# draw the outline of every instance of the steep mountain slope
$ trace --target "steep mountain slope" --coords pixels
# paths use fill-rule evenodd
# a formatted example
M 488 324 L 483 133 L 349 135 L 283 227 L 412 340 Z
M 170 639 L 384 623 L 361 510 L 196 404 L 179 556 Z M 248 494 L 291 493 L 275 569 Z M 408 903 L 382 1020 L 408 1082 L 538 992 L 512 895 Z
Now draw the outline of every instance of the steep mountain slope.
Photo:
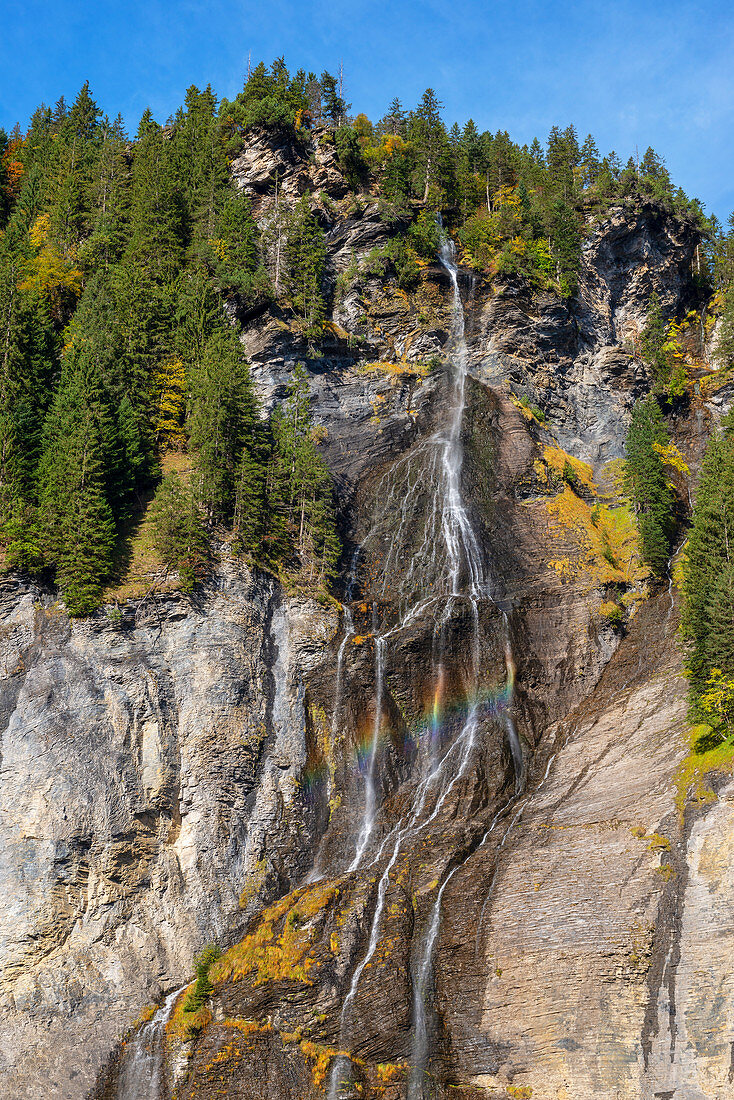
M 73 624 L 49 595 L 16 580 L 3 587 L 2 883 L 3 1096 L 103 1097 L 308 1097 L 528 1096 L 554 1098 L 723 1095 L 730 1064 L 724 997 L 706 1004 L 692 975 L 702 959 L 726 989 L 728 944 L 708 954 L 700 931 L 728 902 L 726 799 L 682 824 L 675 804 L 677 767 L 685 752 L 685 704 L 672 601 L 665 592 L 647 602 L 630 516 L 614 483 L 630 409 L 650 382 L 629 341 L 641 330 L 652 290 L 672 312 L 686 307 L 695 237 L 690 227 L 653 206 L 613 209 L 585 238 L 578 298 L 569 303 L 512 278 L 484 281 L 456 265 L 448 244 L 409 293 L 363 261 L 398 230 L 381 220 L 377 202 L 350 197 L 332 147 L 313 138 L 311 149 L 259 135 L 232 166 L 263 227 L 283 203 L 309 191 L 326 231 L 331 334 L 317 359 L 280 310 L 232 311 L 265 404 L 281 398 L 296 362 L 306 363 L 322 452 L 335 477 L 346 544 L 339 606 L 286 593 L 270 576 L 250 572 L 222 546 L 216 574 L 192 596 L 155 597 Z M 194 1019 L 174 996 L 118 1050 L 115 1042 L 145 1008 L 188 981 L 194 952 L 210 941 L 230 949 L 210 970 L 215 996 Z M 701 403 L 677 425 L 684 452 L 695 463 L 713 413 Z M 611 601 L 636 612 L 623 639 L 604 609 Z

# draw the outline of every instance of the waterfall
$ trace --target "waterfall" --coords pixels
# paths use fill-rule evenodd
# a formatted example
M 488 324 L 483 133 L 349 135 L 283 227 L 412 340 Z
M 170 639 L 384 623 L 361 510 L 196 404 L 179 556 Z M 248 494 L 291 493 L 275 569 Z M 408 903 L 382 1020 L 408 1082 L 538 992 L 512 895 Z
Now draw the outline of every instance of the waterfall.
M 142 1025 L 126 1046 L 122 1057 L 114 1100 L 167 1100 L 168 1092 L 165 1077 L 165 1028 L 172 1013 L 176 999 L 185 987 L 181 987 L 168 995 L 163 1004 L 149 1021 Z
M 355 870 L 364 859 L 374 832 L 383 704 L 384 667 L 389 640 L 430 609 L 435 617 L 436 658 L 431 727 L 430 771 L 425 781 L 430 784 L 442 762 L 437 760 L 439 726 L 445 692 L 444 632 L 457 600 L 468 600 L 474 626 L 472 682 L 468 694 L 472 702 L 457 742 L 472 747 L 477 721 L 476 697 L 479 641 L 478 601 L 491 598 L 483 557 L 462 497 L 460 484 L 463 459 L 461 435 L 466 399 L 467 354 L 464 312 L 459 288 L 453 241 L 444 240 L 439 257 L 452 282 L 451 371 L 449 382 L 448 414 L 444 423 L 413 452 L 394 465 L 398 472 L 396 484 L 385 479 L 377 489 L 378 515 L 362 546 L 388 541 L 389 545 L 383 567 L 383 594 L 387 594 L 386 585 L 399 577 L 400 593 L 397 624 L 381 632 L 376 622 L 374 627 L 376 699 L 374 723 L 365 776 L 365 810 L 354 857 L 348 870 Z M 431 495 L 424 522 L 407 567 L 400 557 L 405 535 L 415 521 L 415 511 L 426 493 Z M 397 526 L 390 539 L 384 538 L 396 516 Z M 468 761 L 462 756 L 462 773 Z M 519 762 L 513 750 L 515 766 Z
M 413 978 L 413 1023 L 414 1033 L 410 1075 L 408 1085 L 407 1100 L 423 1100 L 423 1083 L 429 1055 L 429 1045 L 428 1022 L 426 1006 L 429 992 L 429 983 L 432 977 L 434 948 L 439 929 L 442 897 L 447 886 L 461 865 L 457 865 L 449 873 L 442 884 L 432 907 L 420 961 Z
M 668 561 L 667 568 L 667 573 L 669 581 L 668 588 L 669 608 L 666 616 L 665 623 L 668 623 L 675 607 L 674 586 L 673 570 L 675 562 L 687 545 L 688 537 L 685 535 L 677 549 L 674 549 Z
M 458 282 L 458 271 L 455 261 L 455 247 L 453 241 L 445 237 L 441 246 L 440 261 L 449 274 L 453 291 L 451 340 L 453 369 L 452 376 L 452 398 L 447 432 L 444 437 L 442 456 L 445 472 L 445 497 L 442 513 L 442 526 L 450 563 L 449 577 L 451 595 L 459 595 L 460 570 L 463 556 L 469 573 L 469 595 L 473 599 L 488 595 L 482 556 L 462 498 L 460 484 L 463 455 L 461 432 L 466 401 L 465 392 L 467 369 L 467 349 L 465 337 L 465 320 Z
M 365 781 L 364 817 L 350 870 L 356 870 L 368 857 L 378 808 L 376 794 L 384 700 L 384 668 L 390 639 L 420 616 L 430 612 L 434 617 L 434 683 L 430 730 L 431 740 L 429 766 L 416 790 L 409 813 L 382 840 L 367 866 L 375 867 L 388 857 L 380 875 L 367 950 L 354 972 L 341 1012 L 340 1047 L 348 1049 L 354 1004 L 362 975 L 376 952 L 391 874 L 404 843 L 414 838 L 437 818 L 454 788 L 466 774 L 474 754 L 480 722 L 478 694 L 480 667 L 480 633 L 479 602 L 491 598 L 483 556 L 461 493 L 463 450 L 461 437 L 466 401 L 467 352 L 464 317 L 453 242 L 444 238 L 439 259 L 450 278 L 453 290 L 448 411 L 440 427 L 392 468 L 392 481 L 387 474 L 376 491 L 377 511 L 363 547 L 387 545 L 383 566 L 383 596 L 389 584 L 398 583 L 398 622 L 386 629 L 375 620 L 375 713 Z M 471 681 L 466 690 L 468 709 L 459 731 L 445 751 L 438 743 L 445 688 L 444 633 L 458 599 L 468 602 L 472 618 Z M 428 1055 L 428 1037 L 425 996 L 431 975 L 443 893 L 460 863 L 444 879 L 432 908 L 414 980 L 414 1055 L 409 1097 L 419 1100 Z M 332 1064 L 327 1100 L 337 1100 L 349 1069 L 349 1059 L 339 1055 Z M 519 791 L 522 777 L 522 751 L 515 727 L 508 715 L 506 729 Z M 515 675 L 506 615 L 504 637 L 508 699 L 512 693 Z M 401 552 L 406 540 L 414 548 L 407 566 Z
M 360 550 L 357 546 L 352 556 L 343 603 L 344 623 L 344 634 L 337 653 L 336 680 L 335 695 L 331 726 L 331 740 L 333 745 L 336 737 L 343 687 L 343 663 L 346 646 L 355 633 L 353 619 L 350 604 L 354 593 Z
M 357 547 L 352 555 L 342 608 L 344 617 L 344 632 L 337 654 L 335 694 L 331 725 L 331 746 L 335 744 L 341 710 L 344 676 L 343 672 L 346 647 L 355 634 L 354 622 L 350 605 L 353 597 L 356 581 L 360 547 Z M 329 798 L 331 796 L 331 776 L 330 778 Z
M 390 873 L 397 859 L 401 841 L 400 836 L 395 844 L 392 855 L 380 879 L 377 895 L 377 901 L 371 927 L 370 937 L 367 950 L 354 972 L 348 993 L 343 1003 L 340 1024 L 340 1046 L 344 1046 L 348 1037 L 347 1032 L 351 1019 L 352 1008 L 362 973 L 371 960 L 379 942 L 379 932 Z M 338 1100 L 340 1086 L 343 1082 L 342 1075 L 345 1071 L 345 1062 L 348 1067 L 348 1061 L 341 1057 L 337 1057 L 332 1067 L 329 1081 L 328 1100 Z
M 385 654 L 386 642 L 384 637 L 376 635 L 374 640 L 375 650 L 375 713 L 373 725 L 373 733 L 365 786 L 365 805 L 363 822 L 354 859 L 348 870 L 354 870 L 358 866 L 367 847 L 374 827 L 376 808 L 375 768 L 379 747 L 382 718 L 382 708 Z

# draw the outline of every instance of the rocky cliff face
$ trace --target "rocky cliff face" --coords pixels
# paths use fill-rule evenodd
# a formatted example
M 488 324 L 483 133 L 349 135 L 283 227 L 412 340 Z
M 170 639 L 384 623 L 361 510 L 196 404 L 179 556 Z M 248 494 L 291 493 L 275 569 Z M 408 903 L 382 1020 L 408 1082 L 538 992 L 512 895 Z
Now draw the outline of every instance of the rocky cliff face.
M 204 1098 L 505 1097 L 565 1098 L 722 1097 L 731 1083 L 730 953 L 724 922 L 731 896 L 729 787 L 688 813 L 676 798 L 676 770 L 688 747 L 674 598 L 664 591 L 650 599 L 614 476 L 632 404 L 649 382 L 632 350 L 653 288 L 671 309 L 685 306 L 693 241 L 689 229 L 654 209 L 612 211 L 585 239 L 579 297 L 572 305 L 515 281 L 484 282 L 446 261 L 424 267 L 419 286 L 409 294 L 359 264 L 392 234 L 373 198 L 349 196 L 332 147 L 315 139 L 310 149 L 260 136 L 232 166 L 264 226 L 273 217 L 275 178 L 281 203 L 310 191 L 327 234 L 330 318 L 322 356 L 316 360 L 277 309 L 246 317 L 233 308 L 264 401 L 277 401 L 296 362 L 306 363 L 325 456 L 337 484 L 345 544 L 341 607 L 287 596 L 273 579 L 254 574 L 226 556 L 196 597 L 153 598 L 73 624 L 50 596 L 15 580 L 2 586 L 3 726 L 0 812 L 2 1097 Z M 193 953 L 212 941 L 230 950 L 212 968 L 213 1000 L 193 1018 L 175 995 L 120 1048 L 116 1042 L 145 1009 L 190 980 Z M 715 409 L 698 406 L 677 419 L 678 439 L 695 463 Z M 629 611 L 624 638 L 602 612 L 611 599 Z
M 319 832 L 314 809 L 297 796 L 309 755 L 301 675 L 336 630 L 336 615 L 313 605 L 288 603 L 269 581 L 225 564 L 194 603 L 174 598 L 154 601 L 74 625 L 49 597 L 24 585 L 6 584 L 2 593 L 4 682 L 3 687 L 2 912 L 2 995 L 6 1007 L 2 1078 L 8 1095 L 32 1095 L 43 1087 L 53 1096 L 84 1095 L 96 1078 L 100 1054 L 147 1002 L 155 1001 L 190 969 L 192 952 L 243 927 L 248 913 L 240 894 L 253 874 L 262 893 L 287 891 L 309 869 L 308 840 Z

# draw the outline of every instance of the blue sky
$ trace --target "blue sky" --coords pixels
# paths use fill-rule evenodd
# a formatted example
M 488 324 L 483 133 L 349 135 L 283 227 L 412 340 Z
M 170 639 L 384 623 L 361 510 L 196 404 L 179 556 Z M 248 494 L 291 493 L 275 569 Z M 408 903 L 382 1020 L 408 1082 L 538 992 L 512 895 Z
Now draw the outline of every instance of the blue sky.
M 240 88 L 249 53 L 255 61 L 284 54 L 290 69 L 335 70 L 343 59 L 350 102 L 377 119 L 395 94 L 411 107 L 430 84 L 444 104 L 447 123 L 473 117 L 480 129 L 507 129 L 515 140 L 544 139 L 551 125 L 574 123 L 582 136 L 591 130 L 603 152 L 614 148 L 623 159 L 651 143 L 666 159 L 674 180 L 723 220 L 734 207 L 734 8 L 728 3 L 649 0 L 547 0 L 395 0 L 390 4 L 367 0 L 155 0 L 116 2 L 3 0 L 0 9 L 0 124 L 9 130 L 17 120 L 23 127 L 38 102 L 53 104 L 62 93 L 70 100 L 86 78 L 102 108 L 112 115 L 120 111 L 133 132 L 146 105 L 163 121 L 182 102 L 186 86 L 211 82 L 218 94 L 233 97 Z

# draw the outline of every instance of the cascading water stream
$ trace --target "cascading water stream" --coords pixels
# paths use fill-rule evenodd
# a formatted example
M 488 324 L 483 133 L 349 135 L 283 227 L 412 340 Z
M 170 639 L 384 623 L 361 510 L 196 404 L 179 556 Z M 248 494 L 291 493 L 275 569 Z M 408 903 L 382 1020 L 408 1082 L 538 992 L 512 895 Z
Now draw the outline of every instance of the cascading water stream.
M 331 725 L 331 746 L 335 745 L 340 716 L 344 683 L 344 658 L 347 645 L 355 634 L 354 622 L 350 604 L 354 594 L 360 550 L 357 546 L 352 556 L 342 608 L 344 620 L 344 633 L 337 652 L 335 694 Z M 307 881 L 312 883 L 322 877 L 321 866 L 322 850 L 320 847 Z M 329 776 L 328 795 L 329 801 L 332 796 L 333 777 L 330 770 Z
M 340 713 L 343 688 L 343 666 L 345 650 L 349 642 L 355 633 L 353 618 L 350 604 L 353 597 L 360 551 L 358 546 L 352 556 L 345 593 L 343 606 L 344 622 L 344 634 L 337 653 L 335 696 L 331 727 L 331 741 L 333 745 L 336 735 Z
M 427 1008 L 429 985 L 433 971 L 433 961 L 434 949 L 439 929 L 442 897 L 446 888 L 461 864 L 450 871 L 440 888 L 432 908 L 419 964 L 413 978 L 413 1025 L 414 1035 L 410 1074 L 408 1083 L 407 1100 L 423 1100 L 423 1084 L 429 1056 L 429 1042 Z
M 356 849 L 355 856 L 348 870 L 353 871 L 358 866 L 367 847 L 374 828 L 376 809 L 376 793 L 375 770 L 379 747 L 382 722 L 382 707 L 386 642 L 384 637 L 375 634 L 374 642 L 375 650 L 375 713 L 373 727 L 373 735 L 370 750 L 365 786 L 365 806 L 362 826 Z
M 481 551 L 462 498 L 460 484 L 463 455 L 461 433 L 466 400 L 467 350 L 465 335 L 465 318 L 459 287 L 454 242 L 444 237 L 440 253 L 440 262 L 450 276 L 453 291 L 451 344 L 453 365 L 452 384 L 453 392 L 448 426 L 442 450 L 444 469 L 445 496 L 442 512 L 443 536 L 448 550 L 450 595 L 459 595 L 461 566 L 464 559 L 469 575 L 469 594 L 474 599 L 488 595 Z
M 161 1090 L 165 1087 L 165 1028 L 171 1015 L 176 999 L 185 987 L 181 987 L 168 995 L 163 1004 L 149 1021 L 144 1024 L 126 1045 L 117 1080 L 115 1100 L 162 1100 L 168 1093 Z
M 676 550 L 675 549 L 668 560 L 667 571 L 669 582 L 668 589 L 669 607 L 665 621 L 667 625 L 674 610 L 675 605 L 674 588 L 674 579 L 673 572 L 675 563 L 687 545 L 688 539 L 686 536 Z
M 475 749 L 480 716 L 479 699 L 480 630 L 478 601 L 491 598 L 482 554 L 461 494 L 463 451 L 461 437 L 466 398 L 467 353 L 464 316 L 453 242 L 444 239 L 439 258 L 450 278 L 453 291 L 448 417 L 417 452 L 427 476 L 407 466 L 402 470 L 405 488 L 400 496 L 385 486 L 385 514 L 392 508 L 397 523 L 384 564 L 384 576 L 403 576 L 398 624 L 380 634 L 375 627 L 375 714 L 365 786 L 365 812 L 351 871 L 362 864 L 369 850 L 377 813 L 376 782 L 383 711 L 385 659 L 390 638 L 432 607 L 436 623 L 434 634 L 434 690 L 430 725 L 431 741 L 430 764 L 407 817 L 383 839 L 369 865 L 374 866 L 390 853 L 380 876 L 367 951 L 356 968 L 341 1013 L 340 1044 L 343 1049 L 349 1044 L 353 1008 L 362 974 L 375 955 L 392 870 L 404 844 L 434 822 L 458 782 L 465 776 Z M 472 618 L 472 656 L 471 681 L 466 690 L 469 707 L 459 732 L 443 753 L 437 743 L 445 689 L 444 634 L 457 600 L 468 600 Z M 411 1096 L 420 1097 L 428 1047 L 424 994 L 432 970 L 434 944 L 439 930 L 441 899 L 457 865 L 444 880 L 432 909 L 414 987 L 415 1038 L 416 1044 Z M 411 509 L 428 484 L 430 501 L 422 539 L 406 568 L 400 557 L 403 535 L 411 523 Z M 349 1062 L 342 1056 L 335 1061 L 329 1078 L 328 1099 L 337 1100 Z M 512 719 L 507 720 L 507 731 L 518 788 L 522 777 L 522 752 Z M 514 673 L 507 620 L 505 615 L 505 656 L 508 701 L 512 694 Z M 436 797 L 431 812 L 423 819 L 431 797 Z

